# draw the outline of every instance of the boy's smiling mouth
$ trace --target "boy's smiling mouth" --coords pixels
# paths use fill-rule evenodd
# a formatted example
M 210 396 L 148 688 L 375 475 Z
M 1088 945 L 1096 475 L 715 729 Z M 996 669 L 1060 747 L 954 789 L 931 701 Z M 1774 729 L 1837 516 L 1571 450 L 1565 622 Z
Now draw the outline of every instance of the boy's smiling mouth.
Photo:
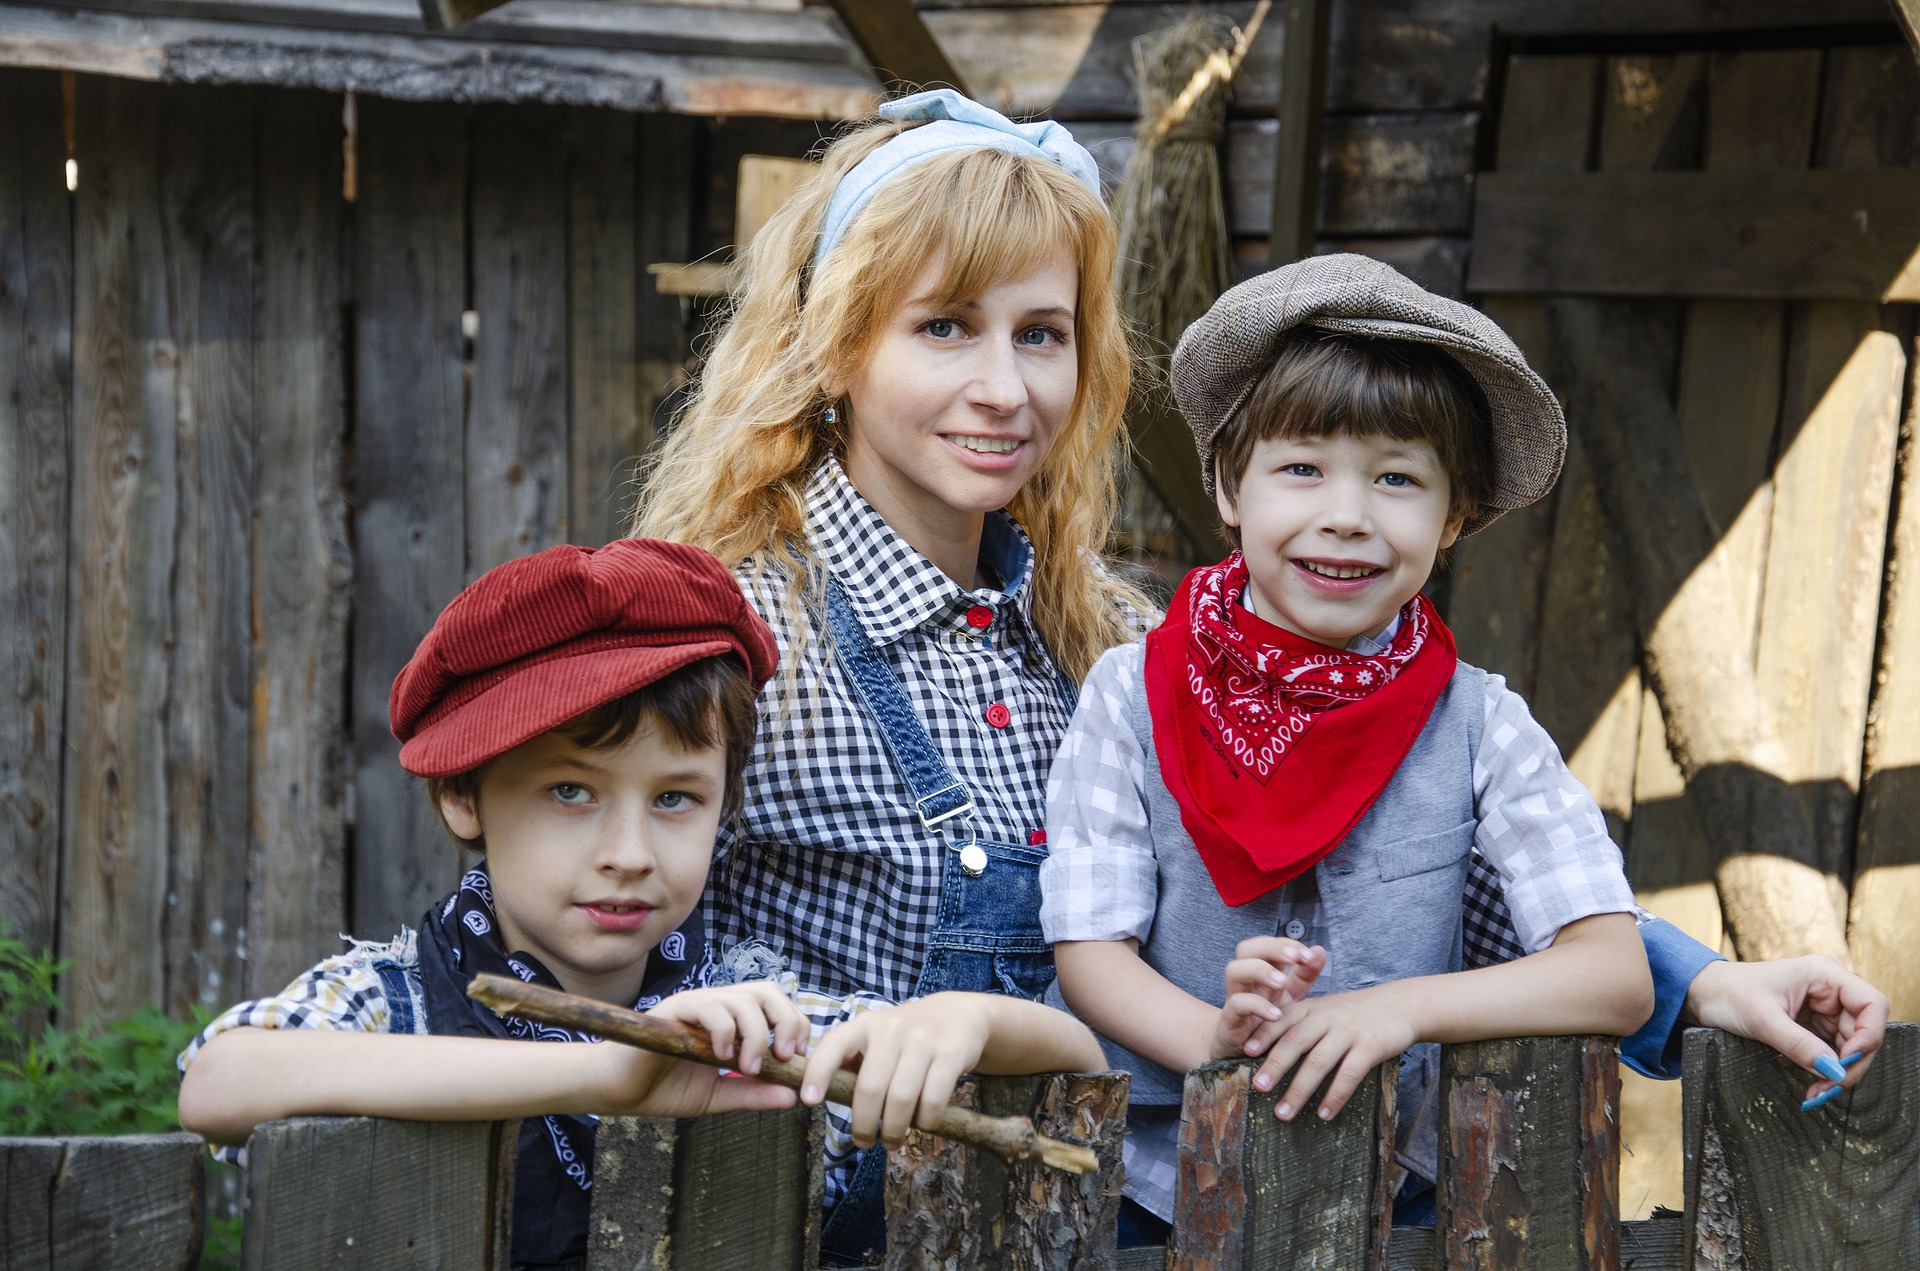
M 1363 582 L 1385 572 L 1385 567 L 1358 563 L 1322 561 L 1296 558 L 1292 563 L 1302 571 L 1314 576 L 1316 580 L 1332 582 Z

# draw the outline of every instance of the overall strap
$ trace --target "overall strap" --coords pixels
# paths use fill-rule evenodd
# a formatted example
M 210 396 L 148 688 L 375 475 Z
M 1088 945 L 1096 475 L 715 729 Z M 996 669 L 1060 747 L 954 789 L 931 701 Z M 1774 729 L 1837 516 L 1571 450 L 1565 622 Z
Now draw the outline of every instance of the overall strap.
M 967 788 L 959 781 L 939 753 L 899 679 L 877 647 L 865 635 L 839 582 L 829 574 L 825 579 L 827 624 L 836 656 L 881 735 L 898 774 L 907 785 L 923 828 L 950 837 L 950 846 L 960 853 L 962 866 L 970 876 L 978 876 L 986 866 L 985 854 L 975 841 L 976 807 Z

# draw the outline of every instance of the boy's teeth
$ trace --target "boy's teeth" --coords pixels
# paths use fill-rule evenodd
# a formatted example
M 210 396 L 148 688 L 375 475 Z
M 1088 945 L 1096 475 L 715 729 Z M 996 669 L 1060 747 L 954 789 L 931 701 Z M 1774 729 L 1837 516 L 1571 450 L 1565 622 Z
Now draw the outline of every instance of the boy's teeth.
M 950 435 L 950 439 L 962 447 L 979 453 L 1000 454 L 1010 453 L 1021 444 L 1019 440 L 1010 438 L 991 438 L 960 435 Z
M 1335 579 L 1348 579 L 1368 576 L 1378 572 L 1378 568 L 1368 567 L 1337 567 L 1309 561 L 1302 561 L 1303 566 L 1312 572 Z

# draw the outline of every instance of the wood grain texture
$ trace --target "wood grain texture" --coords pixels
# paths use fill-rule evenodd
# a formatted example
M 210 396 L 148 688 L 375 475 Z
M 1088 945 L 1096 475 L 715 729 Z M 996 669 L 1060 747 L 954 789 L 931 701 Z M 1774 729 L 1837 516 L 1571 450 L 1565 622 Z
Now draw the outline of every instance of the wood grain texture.
M 1906 1267 L 1920 1240 L 1920 1103 L 1915 1080 L 1920 1061 L 1920 1027 L 1894 1023 L 1872 1068 L 1855 1090 L 1810 1113 L 1798 1110 L 1811 1076 L 1759 1043 L 1709 1030 L 1690 1030 L 1685 1043 L 1688 1155 L 1688 1266 L 1766 1271 L 1813 1266 L 1859 1271 Z
M 203 1228 L 204 1144 L 195 1134 L 166 1134 L 110 1138 L 0 1139 L 0 1268 L 54 1267 L 76 1271 L 109 1271 L 125 1267 L 184 1270 L 198 1265 Z
M 569 541 L 596 547 L 618 537 L 632 503 L 633 462 L 650 448 L 651 420 L 642 410 L 637 319 L 641 264 L 636 259 L 637 176 L 636 117 L 609 111 L 575 110 L 567 117 L 569 180 L 567 379 L 569 456 L 567 534 Z M 686 204 L 693 192 L 683 183 L 648 181 L 648 202 Z
M 1613 1268 L 1619 1264 L 1619 1062 L 1614 1038 L 1556 1036 L 1449 1046 L 1443 1050 L 1440 1138 L 1443 1165 L 1439 1188 L 1437 1235 L 1444 1243 L 1446 1267 L 1495 1269 L 1538 1265 L 1571 1268 Z
M 644 440 L 647 447 L 671 420 L 673 405 L 686 382 L 688 323 L 681 299 L 659 294 L 645 275 L 636 276 L 635 314 L 639 403 L 636 442 Z M 692 191 L 698 168 L 702 128 L 697 121 L 671 116 L 644 116 L 637 122 L 636 153 L 639 175 L 648 188 Z M 693 259 L 695 228 L 691 193 L 684 197 L 640 198 L 634 222 L 634 260 L 640 271 L 653 262 Z M 646 452 L 638 449 L 623 458 L 635 459 Z M 623 508 L 637 502 L 638 490 Z
M 174 625 L 172 578 L 179 534 L 179 462 L 175 406 L 179 389 L 159 192 L 162 111 L 155 88 L 121 81 L 83 79 L 76 97 L 76 145 L 88 171 L 75 199 L 74 364 L 72 511 L 74 537 L 89 546 L 71 559 L 60 950 L 74 962 L 62 988 L 65 1002 L 80 1017 L 93 1010 L 109 1018 L 164 999 L 165 967 L 154 951 L 162 949 L 170 820 L 166 730 L 169 673 L 167 649 Z
M 965 91 L 967 87 L 939 42 L 933 37 L 911 0 L 828 0 L 828 4 L 844 23 L 868 65 L 895 91 L 948 86 Z
M 417 786 L 398 766 L 398 746 L 389 733 L 387 704 L 392 682 L 439 611 L 467 581 L 464 503 L 465 351 L 460 327 L 466 292 L 465 233 L 466 146 L 463 112 L 455 107 L 407 105 L 362 98 L 359 104 L 359 198 L 355 213 L 354 452 L 351 479 L 352 534 L 357 550 L 353 587 L 351 718 L 353 722 L 354 802 L 352 925 L 360 933 L 388 933 L 410 924 L 455 881 L 460 859 Z
M 1177 1166 L 1175 1221 L 1166 1259 L 1167 1271 L 1238 1271 L 1246 1265 L 1246 1235 L 1254 1180 L 1250 1178 L 1247 1163 L 1253 1065 L 1242 1062 L 1208 1064 L 1186 1074 Z
M 500 563 L 568 540 L 568 185 L 565 147 L 554 143 L 564 132 L 564 115 L 548 109 L 489 107 L 474 112 L 471 145 L 473 307 L 479 323 L 472 349 L 473 367 L 465 449 L 466 564 L 469 579 Z
M 1032 1160 L 1015 1164 L 1010 1171 L 1008 1271 L 1104 1271 L 1112 1265 L 1123 1181 L 1122 1144 L 1126 1134 L 1130 1074 L 1118 1072 L 1102 1074 L 1051 1074 L 1041 1078 L 1034 1093 L 1031 1113 L 1036 1130 L 1053 1138 L 1094 1149 L 1100 1161 L 1097 1172 L 1073 1175 Z
M 148 91 L 148 108 L 164 118 L 159 173 L 159 207 L 164 238 L 164 284 L 171 308 L 178 485 L 177 544 L 170 569 L 172 628 L 168 634 L 166 735 L 169 823 L 164 957 L 167 969 L 166 1006 L 175 1013 L 223 1004 L 242 992 L 248 954 L 247 910 L 252 670 L 252 545 L 256 419 L 254 398 L 255 94 L 246 90 L 184 88 Z
M 603 1117 L 597 1127 L 594 1149 L 594 1189 L 588 1229 L 588 1266 L 591 1271 L 665 1271 L 672 1267 L 671 1218 L 674 1195 L 674 1157 L 678 1123 L 671 1119 L 639 1117 Z
M 61 849 L 63 734 L 66 689 L 73 245 L 69 199 L 61 183 L 62 139 L 58 77 L 45 73 L 12 73 L 0 78 L 0 536 L 10 547 L 0 558 L 0 717 L 0 922 L 35 950 L 53 946 L 58 905 L 56 881 Z
M 900 1148 L 887 1153 L 886 1199 L 887 1245 L 882 1265 L 898 1271 L 921 1267 L 972 1267 L 993 1265 L 999 1252 L 995 1232 L 1005 1207 L 1005 1163 L 989 1154 L 963 1151 L 931 1134 L 912 1129 Z M 970 1077 L 958 1083 L 949 1105 L 987 1112 L 981 1079 Z
M 274 93 L 259 98 L 257 333 L 255 393 L 259 434 L 255 463 L 259 515 L 255 518 L 252 581 L 254 608 L 251 871 L 247 992 L 271 991 L 336 947 L 334 939 L 347 925 L 345 804 L 348 785 L 347 652 L 352 580 L 344 465 L 348 422 L 344 363 L 346 262 L 342 255 L 341 102 L 322 94 Z
M 823 1200 L 821 1162 L 824 1144 L 817 1112 L 797 1107 L 783 1112 L 739 1112 L 681 1121 L 677 1130 L 671 1244 L 674 1271 L 811 1271 L 818 1263 L 818 1214 Z M 740 1172 L 742 1162 L 754 1162 L 749 1186 Z
M 1333 0 L 1295 0 L 1286 5 L 1280 18 L 1284 24 L 1273 163 L 1264 167 L 1273 174 L 1269 209 L 1270 241 L 1268 264 L 1275 268 L 1312 254 L 1321 210 L 1323 120 Z
M 1681 1271 L 1681 1219 L 1676 1215 L 1621 1224 L 1621 1271 Z M 1428 1271 L 1436 1265 L 1434 1228 L 1397 1226 L 1392 1229 L 1386 1271 Z M 1152 1245 L 1119 1250 L 1113 1263 L 1114 1271 L 1162 1271 L 1166 1264 L 1166 1248 Z
M 294 1119 L 257 1126 L 248 1144 L 247 1217 L 241 1246 L 244 1271 L 271 1271 L 319 1266 L 369 1271 L 401 1267 L 468 1267 L 494 1271 L 494 1224 L 505 1216 L 496 1212 L 495 1174 L 511 1153 L 500 1150 L 503 1133 L 517 1130 L 518 1122 L 417 1122 L 355 1117 Z

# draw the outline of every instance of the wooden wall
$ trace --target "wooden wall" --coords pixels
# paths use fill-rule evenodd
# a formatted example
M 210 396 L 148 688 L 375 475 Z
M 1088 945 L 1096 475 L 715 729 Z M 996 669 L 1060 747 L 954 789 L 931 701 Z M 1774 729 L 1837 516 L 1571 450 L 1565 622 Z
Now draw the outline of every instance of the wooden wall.
M 680 303 L 656 296 L 643 264 L 687 256 L 703 211 L 704 126 L 694 120 L 589 110 L 359 103 L 351 144 L 340 97 L 265 89 L 174 87 L 78 77 L 64 109 L 60 75 L 4 70 L 0 79 L 0 642 L 9 697 L 0 706 L 0 920 L 73 961 L 65 996 L 78 1012 L 215 1004 L 278 987 L 352 930 L 375 938 L 415 919 L 454 879 L 457 856 L 396 760 L 385 707 L 392 678 L 440 607 L 472 576 L 502 559 L 562 541 L 604 542 L 618 531 L 629 459 L 647 446 L 657 397 L 684 359 Z M 79 169 L 74 193 L 62 181 L 69 154 Z

